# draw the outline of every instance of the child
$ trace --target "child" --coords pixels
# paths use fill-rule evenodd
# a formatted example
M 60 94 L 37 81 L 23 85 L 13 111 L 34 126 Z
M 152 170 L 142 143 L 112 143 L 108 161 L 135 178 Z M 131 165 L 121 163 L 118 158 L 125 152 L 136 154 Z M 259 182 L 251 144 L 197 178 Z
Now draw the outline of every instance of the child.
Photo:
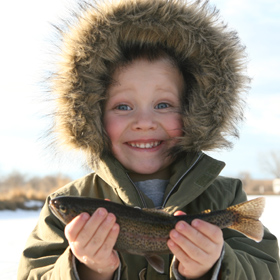
M 218 176 L 224 166 L 222 162 L 212 159 L 201 151 L 230 146 L 227 136 L 237 136 L 236 122 L 242 119 L 242 94 L 248 80 L 243 70 L 244 60 L 243 50 L 235 33 L 227 31 L 222 24 L 217 23 L 215 12 L 210 11 L 207 4 L 170 0 L 127 0 L 94 6 L 86 5 L 83 15 L 64 37 L 60 68 L 54 76 L 54 91 L 57 96 L 56 128 L 65 143 L 73 147 L 84 151 L 94 172 L 65 186 L 48 197 L 37 225 L 29 238 L 19 266 L 19 279 L 213 279 L 280 279 L 277 239 L 265 229 L 263 242 L 257 243 L 230 229 L 221 230 L 215 226 L 197 219 L 190 225 L 180 221 L 171 232 L 168 245 L 172 254 L 164 255 L 165 269 L 163 274 L 156 272 L 142 256 L 119 253 L 113 249 L 119 233 L 119 226 L 114 215 L 101 207 L 91 217 L 86 213 L 81 214 L 65 227 L 49 210 L 48 203 L 51 198 L 62 195 L 84 196 L 110 200 L 122 204 L 144 208 L 162 208 L 170 214 L 198 213 L 206 209 L 223 209 L 246 200 L 240 181 Z

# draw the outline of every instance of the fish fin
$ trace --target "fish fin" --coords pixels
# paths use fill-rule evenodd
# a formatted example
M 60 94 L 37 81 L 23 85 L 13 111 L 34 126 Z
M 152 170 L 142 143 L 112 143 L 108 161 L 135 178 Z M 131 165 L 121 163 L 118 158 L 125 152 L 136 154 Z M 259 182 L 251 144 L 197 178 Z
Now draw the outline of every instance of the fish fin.
M 236 222 L 232 224 L 229 228 L 233 229 L 242 233 L 248 237 L 258 242 L 262 241 L 264 231 L 262 223 L 258 220 L 263 212 L 265 205 L 265 198 L 261 197 L 233 206 L 229 207 L 227 210 L 235 212 L 239 216 Z
M 158 273 L 163 274 L 164 272 L 164 262 L 163 258 L 158 255 L 152 254 L 154 255 L 145 255 L 145 257 L 148 262 Z
M 264 229 L 262 224 L 260 221 L 249 218 L 245 218 L 241 217 L 238 222 L 228 227 L 230 228 L 239 232 L 240 232 L 249 238 L 255 240 L 253 241 L 259 242 L 262 240 L 264 232 Z
M 265 206 L 265 199 L 264 197 L 261 197 L 248 201 L 229 207 L 227 210 L 236 212 L 240 215 L 244 217 L 245 217 L 258 220 L 262 214 Z

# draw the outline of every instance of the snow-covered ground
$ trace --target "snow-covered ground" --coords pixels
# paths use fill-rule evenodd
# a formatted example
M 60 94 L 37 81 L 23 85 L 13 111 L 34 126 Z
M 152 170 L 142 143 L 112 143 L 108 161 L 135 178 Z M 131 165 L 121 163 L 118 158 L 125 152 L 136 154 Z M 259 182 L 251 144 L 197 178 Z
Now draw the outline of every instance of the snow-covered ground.
M 40 210 L 36 211 L 30 211 L 22 210 L 10 211 L 0 211 L 0 253 L 0 279 L 7 280 L 12 280 L 16 279 L 18 265 L 21 253 L 23 250 L 27 239 L 32 230 L 35 226 L 39 216 Z
M 15 280 L 16 278 L 18 265 L 20 256 L 26 241 L 30 233 L 35 226 L 38 219 L 39 213 L 41 211 L 30 211 L 19 210 L 15 211 L 0 211 L 0 260 L 0 280 Z M 280 196 L 267 196 L 265 211 L 261 219 L 265 226 L 269 228 L 278 238 L 280 241 L 280 224 L 276 215 L 280 209 Z M 249 197 L 250 200 L 255 197 Z

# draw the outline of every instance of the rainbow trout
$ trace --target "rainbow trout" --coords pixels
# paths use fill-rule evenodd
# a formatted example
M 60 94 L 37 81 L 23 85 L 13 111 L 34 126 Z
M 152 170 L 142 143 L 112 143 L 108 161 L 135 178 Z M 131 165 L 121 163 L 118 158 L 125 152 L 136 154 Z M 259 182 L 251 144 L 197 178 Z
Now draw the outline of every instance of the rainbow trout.
M 195 219 L 201 219 L 222 228 L 231 228 L 258 242 L 262 240 L 263 234 L 263 226 L 259 219 L 263 211 L 265 204 L 265 199 L 262 197 L 233 206 L 229 207 L 224 210 L 213 211 L 207 210 L 200 214 L 190 215 L 173 216 L 159 210 L 151 209 L 143 209 L 135 208 L 99 199 L 69 196 L 61 196 L 51 200 L 49 204 L 52 212 L 62 223 L 67 224 L 75 217 L 83 212 L 87 212 L 91 215 L 100 207 L 106 208 L 108 212 L 115 214 L 117 222 L 120 226 L 120 232 L 114 248 L 116 251 L 145 256 L 153 268 L 162 274 L 164 270 L 164 264 L 162 258 L 158 255 L 170 253 L 167 244 L 170 232 L 175 226 L 177 222 L 182 220 L 190 224 Z

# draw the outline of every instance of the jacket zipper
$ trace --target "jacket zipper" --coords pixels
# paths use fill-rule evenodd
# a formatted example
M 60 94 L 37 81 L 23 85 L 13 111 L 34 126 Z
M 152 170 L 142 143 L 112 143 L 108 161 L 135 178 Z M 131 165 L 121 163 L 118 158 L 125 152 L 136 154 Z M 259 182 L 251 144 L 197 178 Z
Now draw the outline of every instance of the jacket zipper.
M 126 173 L 127 176 L 129 180 L 132 184 L 136 190 L 139 196 L 142 203 L 142 208 L 148 208 L 143 196 L 142 195 L 141 193 L 132 180 L 128 174 Z
M 195 161 L 179 179 L 174 185 L 173 187 L 168 194 L 165 199 L 160 209 L 163 209 L 165 206 L 168 200 L 173 192 L 176 188 L 177 186 L 180 182 L 191 170 L 196 164 L 203 154 L 204 153 L 200 153 Z
M 165 199 L 161 207 L 157 207 L 157 209 L 163 209 L 165 206 L 169 198 L 180 182 L 191 170 L 196 164 L 203 154 L 204 153 L 200 153 L 195 161 L 187 170 L 179 179 L 174 185 L 173 187 L 168 194 Z M 142 204 L 142 208 L 148 208 L 143 196 L 130 177 L 126 172 L 126 175 L 136 190 L 140 198 Z

